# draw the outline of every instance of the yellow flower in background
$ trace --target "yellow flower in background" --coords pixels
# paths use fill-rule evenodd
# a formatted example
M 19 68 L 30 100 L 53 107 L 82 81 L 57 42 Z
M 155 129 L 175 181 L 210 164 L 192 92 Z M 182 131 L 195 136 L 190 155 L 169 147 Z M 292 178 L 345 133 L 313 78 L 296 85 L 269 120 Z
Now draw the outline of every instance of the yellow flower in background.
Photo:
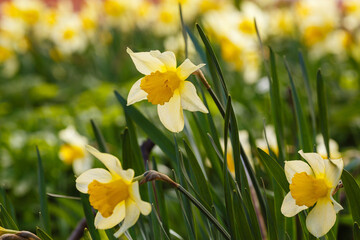
M 123 170 L 120 161 L 114 156 L 110 154 L 100 152 L 87 144 L 86 149 L 103 163 L 109 171 L 101 168 L 90 169 L 79 176 L 76 180 L 76 187 L 80 192 L 89 194 L 89 200 L 91 205 L 98 211 L 95 218 L 95 227 L 99 229 L 108 229 L 114 227 L 122 221 L 123 222 L 120 228 L 114 235 L 115 237 L 119 237 L 129 228 L 135 224 L 139 217 L 140 213 L 147 216 L 151 211 L 151 205 L 147 202 L 142 201 L 139 192 L 139 186 L 138 181 L 132 182 L 134 175 L 133 169 Z
M 158 114 L 161 122 L 167 129 L 173 132 L 179 132 L 183 130 L 184 124 L 183 109 L 191 111 L 200 111 L 204 113 L 208 113 L 208 111 L 198 96 L 194 85 L 190 82 L 185 80 L 194 72 L 205 64 L 194 65 L 188 58 L 178 67 L 174 53 L 169 51 L 164 52 L 156 51 L 134 53 L 129 47 L 127 51 L 131 57 L 138 71 L 145 75 L 134 84 L 130 90 L 127 100 L 127 106 L 142 100 L 146 99 L 154 105 L 157 105 Z
M 271 125 L 267 125 L 265 128 L 266 136 L 266 140 L 265 138 L 265 134 L 263 134 L 263 138 L 261 139 L 256 139 L 256 146 L 263 150 L 264 151 L 269 154 L 268 146 L 269 144 L 270 149 L 275 153 L 273 154 L 278 155 L 279 151 L 277 143 L 277 140 L 275 130 L 273 126 Z
M 323 159 L 327 159 L 327 153 L 326 148 L 323 137 L 320 134 L 316 136 L 317 149 L 317 153 L 320 154 Z M 337 159 L 341 158 L 341 154 L 339 151 L 339 147 L 336 141 L 332 139 L 329 139 L 330 157 L 330 159 Z
M 91 168 L 92 164 L 92 160 L 86 151 L 85 147 L 88 142 L 87 137 L 82 136 L 77 132 L 73 126 L 70 126 L 65 129 L 59 132 L 59 137 L 64 143 L 60 148 L 59 153 L 59 157 L 65 164 L 72 165 L 75 174 L 78 175 Z
M 307 216 L 306 221 L 307 228 L 311 234 L 319 238 L 327 233 L 335 223 L 336 219 L 336 213 L 344 208 L 332 198 L 333 190 L 337 187 L 343 168 L 343 160 L 341 159 L 332 160 L 324 159 L 317 153 L 304 153 L 301 149 L 299 153 L 307 162 L 299 160 L 285 161 L 285 171 L 286 177 L 290 185 L 290 191 L 285 197 L 282 204 L 281 213 L 287 217 L 292 217 L 303 210 L 313 207 Z

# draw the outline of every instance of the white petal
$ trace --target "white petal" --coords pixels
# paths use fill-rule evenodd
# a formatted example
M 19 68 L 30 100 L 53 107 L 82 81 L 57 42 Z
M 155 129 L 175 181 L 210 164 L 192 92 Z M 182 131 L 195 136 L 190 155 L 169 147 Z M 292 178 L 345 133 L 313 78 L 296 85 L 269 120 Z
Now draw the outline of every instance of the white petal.
M 181 104 L 183 108 L 183 109 L 191 111 L 200 111 L 204 113 L 208 113 L 208 111 L 207 109 L 197 94 L 195 86 L 190 82 L 185 80 L 183 89 L 181 91 Z
M 343 170 L 343 163 L 342 159 L 330 160 L 330 161 L 326 159 L 324 160 L 325 168 L 325 178 L 327 181 L 327 182 L 331 183 L 333 188 L 334 188 L 337 186 Z
M 285 174 L 287 179 L 290 184 L 292 183 L 292 179 L 295 173 L 298 173 L 305 172 L 309 175 L 313 176 L 313 172 L 308 164 L 303 161 L 299 160 L 294 160 L 290 161 L 285 161 L 285 168 L 284 166 Z
M 119 174 L 124 181 L 128 183 L 130 183 L 131 182 L 133 178 L 135 173 L 133 169 L 129 169 L 125 170 L 121 170 Z
M 152 56 L 157 58 L 166 66 L 167 70 L 170 70 L 175 71 L 176 69 L 176 58 L 174 53 L 170 51 L 168 51 L 161 53 L 161 52 L 157 50 L 158 51 L 150 51 L 150 53 Z
M 316 177 L 320 177 L 320 178 L 324 177 L 325 171 L 325 166 L 323 158 L 318 154 L 316 153 L 305 153 L 301 150 L 300 149 L 299 153 L 309 164 L 311 167 Z
M 126 215 L 124 221 L 121 226 L 119 230 L 113 235 L 117 238 L 118 238 L 129 228 L 133 226 L 137 221 L 139 217 L 140 213 L 140 211 L 137 206 L 135 202 L 129 199 L 127 200 L 126 201 Z
M 69 144 L 77 146 L 81 148 L 83 148 L 83 146 L 87 144 L 88 141 L 86 137 L 82 136 L 78 133 L 74 127 L 74 126 L 71 125 L 67 127 L 67 128 L 60 131 L 59 134 L 60 139 L 66 143 Z
M 307 206 L 300 206 L 296 205 L 296 201 L 295 200 L 292 196 L 290 192 L 285 196 L 281 208 L 281 212 L 284 216 L 288 217 L 292 217 L 294 216 L 301 211 L 308 208 Z
M 97 213 L 95 219 L 94 224 L 97 229 L 109 229 L 120 223 L 125 217 L 126 211 L 126 206 L 125 201 L 123 201 L 118 204 L 115 207 L 113 211 L 112 215 L 106 218 L 102 216 L 100 212 Z
M 202 67 L 206 65 L 204 64 L 195 65 L 188 59 L 187 59 L 177 68 L 177 72 L 179 77 L 184 80 L 188 78 L 190 74 L 191 74 Z
M 78 176 L 87 170 L 91 169 L 93 163 L 93 159 L 87 154 L 89 156 L 85 156 L 84 158 L 74 160 L 73 165 L 73 169 L 76 176 Z
M 326 234 L 332 227 L 335 223 L 336 219 L 336 213 L 334 207 L 329 199 L 325 198 L 321 198 L 323 199 L 319 199 L 314 208 L 311 210 L 306 219 L 306 224 L 307 228 L 311 234 L 318 238 Z
M 76 187 L 79 191 L 83 193 L 87 193 L 88 191 L 88 185 L 95 180 L 99 181 L 97 182 L 105 183 L 109 182 L 112 180 L 112 176 L 109 172 L 104 169 L 100 168 L 94 168 L 96 169 L 91 169 L 81 174 L 76 180 Z
M 131 57 L 135 65 L 135 66 L 139 72 L 145 75 L 148 75 L 153 72 L 165 70 L 165 66 L 158 58 L 154 57 L 149 53 L 151 52 L 139 52 L 135 53 L 129 48 L 127 48 L 127 52 Z
M 141 89 L 140 85 L 143 78 L 140 79 L 134 83 L 129 92 L 127 100 L 127 106 L 128 106 L 135 103 L 145 99 L 147 99 L 147 95 L 148 95 L 145 91 Z
M 330 197 L 334 206 L 334 209 L 337 214 L 340 210 L 343 210 L 343 208 L 339 203 L 335 201 L 332 195 L 330 195 Z
M 134 182 L 131 187 L 130 190 L 131 199 L 135 201 L 137 205 L 140 210 L 140 212 L 144 215 L 148 215 L 151 211 L 151 204 L 147 202 L 141 200 L 140 194 L 139 191 L 139 186 L 138 182 Z
M 122 170 L 121 164 L 119 160 L 119 159 L 112 155 L 107 153 L 102 153 L 100 152 L 96 149 L 88 145 L 86 145 L 86 149 L 93 155 L 103 163 L 112 174 L 115 174 L 120 175 Z
M 165 127 L 169 130 L 173 132 L 178 132 L 182 131 L 184 127 L 184 123 L 183 110 L 181 106 L 180 94 L 179 94 L 178 90 L 175 90 L 173 97 L 168 102 L 163 105 L 158 105 L 157 110 L 158 108 L 158 113 L 160 120 Z

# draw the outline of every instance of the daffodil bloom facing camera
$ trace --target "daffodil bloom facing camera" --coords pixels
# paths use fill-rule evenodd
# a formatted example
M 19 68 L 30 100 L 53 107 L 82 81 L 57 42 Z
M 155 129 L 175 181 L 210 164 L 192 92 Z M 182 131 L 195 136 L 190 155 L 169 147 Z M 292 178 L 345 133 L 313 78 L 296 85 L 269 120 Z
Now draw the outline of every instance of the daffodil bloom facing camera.
M 109 171 L 101 168 L 90 169 L 79 176 L 76 180 L 76 187 L 80 192 L 89 194 L 89 200 L 94 209 L 98 210 L 96 215 L 94 224 L 97 229 L 108 229 L 112 228 L 123 221 L 120 229 L 113 235 L 117 238 L 121 236 L 125 231 L 136 223 L 139 217 L 140 213 L 147 215 L 151 212 L 151 205 L 148 203 L 141 200 L 139 192 L 139 186 L 138 181 L 133 182 L 134 174 L 134 169 L 123 170 L 120 161 L 114 156 L 110 154 L 100 152 L 87 144 L 86 149 L 103 163 Z
M 342 159 L 331 160 L 323 159 L 318 153 L 304 153 L 301 149 L 299 153 L 307 162 L 299 160 L 285 161 L 285 171 L 286 177 L 290 185 L 290 191 L 284 198 L 281 209 L 282 214 L 287 217 L 291 217 L 303 210 L 313 207 L 307 216 L 306 221 L 307 228 L 311 234 L 318 238 L 326 234 L 333 226 L 336 220 L 336 213 L 344 208 L 334 200 L 332 196 L 336 187 L 337 187 L 343 168 L 343 163 Z
M 208 111 L 198 96 L 194 85 L 190 82 L 185 80 L 194 72 L 205 64 L 194 65 L 188 58 L 178 67 L 174 53 L 169 51 L 164 52 L 156 51 L 134 53 L 129 47 L 127 51 L 131 57 L 138 71 L 145 75 L 145 76 L 137 81 L 132 87 L 128 95 L 127 102 L 127 106 L 140 101 L 146 99 L 151 103 L 157 106 L 158 113 L 160 120 L 167 129 L 173 132 L 179 132 L 183 130 L 184 124 L 183 109 L 191 111 L 200 111 L 204 113 L 208 113 Z

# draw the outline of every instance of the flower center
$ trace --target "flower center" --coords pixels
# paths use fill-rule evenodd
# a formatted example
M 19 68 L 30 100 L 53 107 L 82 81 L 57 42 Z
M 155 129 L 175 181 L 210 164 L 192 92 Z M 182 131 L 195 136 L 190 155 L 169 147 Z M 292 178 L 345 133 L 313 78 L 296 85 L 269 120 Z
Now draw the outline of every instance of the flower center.
M 148 75 L 143 78 L 140 85 L 141 89 L 148 93 L 147 97 L 148 101 L 155 105 L 159 104 L 162 105 L 166 102 L 168 102 L 173 95 L 175 90 L 179 88 L 181 80 L 175 72 L 169 71 L 162 73 L 157 71 Z
M 129 195 L 128 187 L 129 189 L 129 184 L 125 183 L 122 179 L 117 179 L 119 180 L 112 181 L 108 183 L 101 183 L 95 180 L 90 183 L 88 187 L 88 194 L 90 195 L 89 200 L 91 205 L 100 212 L 102 216 L 106 218 L 112 215 L 113 211 L 117 204 L 127 199 Z
M 72 39 L 74 37 L 75 33 L 75 31 L 71 29 L 66 29 L 63 33 L 63 38 L 67 40 Z
M 67 144 L 65 144 L 61 146 L 60 151 L 60 155 L 64 162 L 68 164 L 72 164 L 74 160 L 84 158 L 85 154 L 84 150 L 81 147 L 73 145 Z
M 296 205 L 301 206 L 305 205 L 309 207 L 313 206 L 320 198 L 326 197 L 330 188 L 323 179 L 318 179 L 312 176 L 311 176 L 304 172 L 300 173 L 296 173 L 292 179 L 292 183 L 290 185 L 290 191 L 292 196 L 296 201 Z
M 251 35 L 256 33 L 255 25 L 254 24 L 253 20 L 247 19 L 243 20 L 238 26 L 240 31 L 241 31 L 246 34 L 250 34 Z
M 126 9 L 126 7 L 118 2 L 113 0 L 108 0 L 104 2 L 104 9 L 107 14 L 113 17 L 118 17 L 123 14 L 123 13 Z

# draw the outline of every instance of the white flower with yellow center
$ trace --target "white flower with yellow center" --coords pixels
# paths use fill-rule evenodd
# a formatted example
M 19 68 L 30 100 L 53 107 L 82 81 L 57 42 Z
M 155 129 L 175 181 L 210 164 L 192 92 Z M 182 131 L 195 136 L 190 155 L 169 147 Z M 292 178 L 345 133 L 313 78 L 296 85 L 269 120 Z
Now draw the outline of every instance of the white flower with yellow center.
M 82 136 L 77 132 L 73 126 L 68 126 L 67 128 L 59 132 L 59 138 L 65 143 L 60 147 L 59 154 L 60 159 L 66 164 L 72 165 L 75 174 L 78 175 L 91 168 L 93 162 L 91 158 L 86 151 L 85 147 L 88 142 L 87 137 Z
M 320 134 L 316 136 L 317 149 L 317 153 L 320 154 L 323 159 L 327 159 L 327 153 L 326 148 L 323 137 Z M 339 151 L 339 146 L 335 140 L 331 139 L 329 139 L 330 158 L 332 159 L 336 159 L 341 158 L 341 154 Z
M 129 47 L 127 51 L 131 57 L 138 71 L 146 76 L 141 78 L 132 86 L 127 99 L 127 106 L 145 99 L 157 106 L 158 113 L 160 120 L 167 129 L 173 132 L 179 132 L 183 130 L 184 124 L 183 109 L 191 111 L 200 111 L 204 113 L 208 113 L 207 109 L 197 95 L 195 86 L 190 82 L 185 80 L 194 72 L 205 64 L 194 65 L 188 58 L 178 67 L 174 53 L 169 51 L 164 52 L 156 51 L 134 53 Z
M 327 233 L 335 223 L 336 219 L 336 213 L 344 208 L 333 199 L 332 195 L 339 182 L 340 177 L 343 169 L 343 163 L 342 159 L 331 160 L 323 159 L 318 153 L 304 153 L 300 149 L 299 154 L 309 163 L 299 160 L 285 161 L 285 171 L 286 177 L 290 185 L 290 191 L 284 198 L 281 209 L 282 214 L 288 217 L 292 217 L 303 210 L 313 207 L 307 216 L 306 221 L 306 226 L 310 233 L 319 238 Z
M 86 146 L 86 149 L 103 163 L 109 171 L 101 168 L 90 169 L 79 176 L 76 180 L 76 187 L 80 192 L 89 194 L 89 200 L 91 205 L 98 211 L 96 215 L 94 224 L 97 229 L 110 229 L 123 221 L 120 229 L 113 235 L 118 238 L 129 228 L 135 224 L 139 217 L 140 213 L 147 216 L 151 211 L 151 205 L 147 202 L 142 201 L 140 197 L 138 181 L 132 182 L 134 177 L 134 171 L 131 169 L 123 170 L 120 161 L 114 156 L 110 154 L 102 153 L 90 146 Z

